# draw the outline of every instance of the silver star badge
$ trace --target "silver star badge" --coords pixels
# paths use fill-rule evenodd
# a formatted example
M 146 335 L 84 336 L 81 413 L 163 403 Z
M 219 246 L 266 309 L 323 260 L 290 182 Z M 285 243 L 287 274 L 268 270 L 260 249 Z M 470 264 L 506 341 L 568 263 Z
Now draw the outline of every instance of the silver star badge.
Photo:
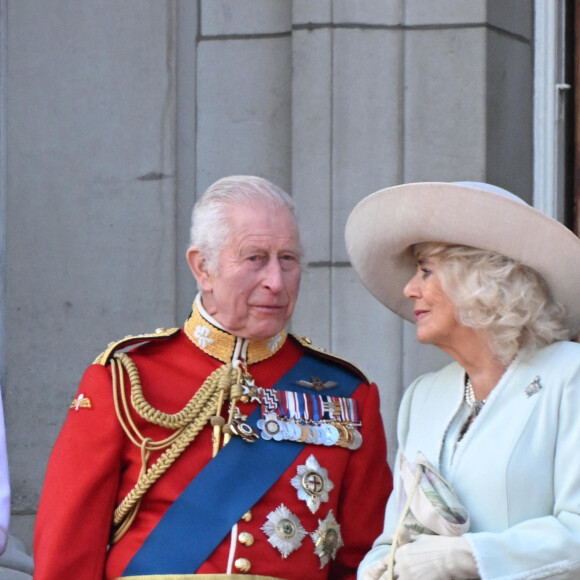
M 268 541 L 274 548 L 278 549 L 284 558 L 301 546 L 302 540 L 307 534 L 296 515 L 291 512 L 284 504 L 282 504 L 268 515 L 266 523 L 261 527 L 262 531 L 269 537 Z
M 322 569 L 331 559 L 335 559 L 338 549 L 344 545 L 341 534 L 340 526 L 335 519 L 331 509 L 327 516 L 323 521 L 319 520 L 319 526 L 317 530 L 310 535 L 315 545 L 315 553 L 319 558 L 321 563 L 320 568 Z
M 334 484 L 328 477 L 328 471 L 319 464 L 313 454 L 306 460 L 305 465 L 301 465 L 297 467 L 297 475 L 292 478 L 291 483 L 296 490 L 299 499 L 305 501 L 308 507 L 313 515 L 319 509 L 321 502 L 325 502 L 329 501 L 329 492 L 334 488 Z

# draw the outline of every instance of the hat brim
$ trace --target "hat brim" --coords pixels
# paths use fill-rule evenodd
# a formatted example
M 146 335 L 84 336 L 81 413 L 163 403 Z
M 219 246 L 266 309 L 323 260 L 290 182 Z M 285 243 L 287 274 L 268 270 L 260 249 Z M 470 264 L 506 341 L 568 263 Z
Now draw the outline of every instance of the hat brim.
M 564 323 L 574 337 L 580 332 L 580 239 L 566 227 L 524 203 L 475 187 L 456 184 L 427 182 L 401 185 L 377 191 L 359 202 L 350 214 L 346 227 L 346 245 L 352 265 L 366 287 L 384 305 L 407 320 L 414 321 L 412 302 L 404 297 L 403 288 L 416 271 L 416 263 L 412 250 L 413 245 L 422 242 L 439 242 L 464 245 L 500 253 L 531 267 L 543 276 L 554 299 L 564 305 L 567 315 Z

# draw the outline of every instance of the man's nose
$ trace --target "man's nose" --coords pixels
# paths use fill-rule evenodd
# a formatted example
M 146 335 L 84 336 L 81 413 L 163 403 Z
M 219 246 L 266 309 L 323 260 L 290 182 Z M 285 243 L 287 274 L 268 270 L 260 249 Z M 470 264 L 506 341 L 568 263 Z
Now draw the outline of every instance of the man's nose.
M 263 284 L 273 292 L 278 292 L 282 289 L 283 285 L 283 281 L 282 268 L 279 260 L 275 259 L 270 259 L 265 269 L 264 274 L 264 279 Z

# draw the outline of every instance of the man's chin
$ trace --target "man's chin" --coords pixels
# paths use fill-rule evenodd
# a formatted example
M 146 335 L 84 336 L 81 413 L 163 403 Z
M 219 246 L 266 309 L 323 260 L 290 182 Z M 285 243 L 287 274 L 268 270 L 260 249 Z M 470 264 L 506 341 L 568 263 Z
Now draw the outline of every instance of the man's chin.
M 250 329 L 245 337 L 251 340 L 267 340 L 271 338 L 276 336 L 282 332 L 286 325 L 286 321 L 281 322 L 273 323 L 272 322 L 265 324 L 257 325 L 253 328 Z

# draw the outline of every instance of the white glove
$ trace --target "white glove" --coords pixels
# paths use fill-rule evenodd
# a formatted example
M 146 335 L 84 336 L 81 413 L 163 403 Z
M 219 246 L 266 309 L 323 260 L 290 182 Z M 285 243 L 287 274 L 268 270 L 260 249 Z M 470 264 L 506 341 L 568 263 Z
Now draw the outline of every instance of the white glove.
M 360 580 L 388 580 L 389 578 L 388 570 L 389 552 L 383 558 L 371 566 L 364 572 L 360 578 Z
M 420 534 L 415 541 L 398 547 L 395 553 L 394 576 L 400 580 L 467 580 L 480 578 L 476 564 L 468 541 L 461 536 L 441 536 Z

